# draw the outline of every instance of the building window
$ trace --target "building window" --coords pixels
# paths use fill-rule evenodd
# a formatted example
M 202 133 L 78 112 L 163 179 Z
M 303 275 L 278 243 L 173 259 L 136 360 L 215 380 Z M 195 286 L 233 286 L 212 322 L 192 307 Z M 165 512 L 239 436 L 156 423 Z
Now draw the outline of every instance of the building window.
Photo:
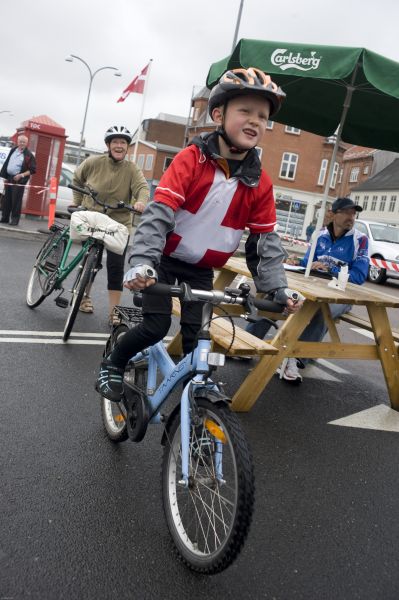
M 298 155 L 286 152 L 288 153 L 283 153 L 279 177 L 287 179 L 294 180 L 295 178 L 296 169 L 298 161 Z
M 342 182 L 343 172 L 343 168 L 341 168 L 339 174 L 338 183 L 340 184 Z
M 396 200 L 397 196 L 395 195 L 393 196 L 391 196 L 390 201 L 389 208 L 389 212 L 394 212 L 396 204 Z
M 363 210 L 367 210 L 368 206 L 368 204 L 369 196 L 367 195 L 364 196 L 363 206 Z
M 326 159 L 322 159 L 321 164 L 317 185 L 324 185 L 325 181 L 328 164 L 328 160 Z
M 163 171 L 167 171 L 166 170 L 169 166 L 173 160 L 173 157 L 165 157 L 163 168 Z
M 332 176 L 332 181 L 330 187 L 331 189 L 335 189 L 339 165 L 337 162 L 335 162 Z
M 139 154 L 138 157 L 137 162 L 137 166 L 141 169 L 143 169 L 144 164 L 144 160 L 145 156 L 144 154 Z
M 148 154 L 146 157 L 145 165 L 144 170 L 151 170 L 153 165 L 153 156 L 152 154 Z
M 285 128 L 285 132 L 288 133 L 296 135 L 299 135 L 301 130 L 297 128 L 290 126 L 286 126 Z
M 387 196 L 382 196 L 380 201 L 379 210 L 381 211 L 385 211 L 386 201 Z
M 354 200 L 355 204 L 359 205 L 359 199 L 360 199 L 359 195 L 356 195 L 354 198 Z
M 350 172 L 350 177 L 349 182 L 353 183 L 358 181 L 358 179 L 360 168 L 358 167 L 353 167 Z
M 377 210 L 376 209 L 377 202 L 378 196 L 373 196 L 372 199 L 370 210 L 373 211 Z
M 268 120 L 267 122 L 266 129 L 271 130 L 273 129 L 274 123 L 273 121 Z
M 367 175 L 369 172 L 369 166 L 365 166 L 363 172 L 364 175 Z

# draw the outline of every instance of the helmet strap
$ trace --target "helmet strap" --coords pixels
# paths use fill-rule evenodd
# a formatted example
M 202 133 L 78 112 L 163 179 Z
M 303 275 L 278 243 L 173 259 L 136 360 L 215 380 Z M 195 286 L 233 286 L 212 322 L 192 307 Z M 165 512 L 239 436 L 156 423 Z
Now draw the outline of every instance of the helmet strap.
M 229 152 L 232 154 L 241 154 L 245 153 L 249 151 L 249 149 L 245 148 L 240 148 L 234 145 L 230 139 L 224 128 L 224 125 L 216 130 L 216 132 L 225 142 L 229 148 Z
M 245 153 L 250 150 L 246 148 L 240 148 L 233 144 L 227 133 L 225 129 L 225 118 L 228 102 L 227 100 L 223 107 L 223 112 L 222 123 L 220 127 L 216 131 L 217 134 L 220 135 L 227 145 L 231 154 L 241 154 Z

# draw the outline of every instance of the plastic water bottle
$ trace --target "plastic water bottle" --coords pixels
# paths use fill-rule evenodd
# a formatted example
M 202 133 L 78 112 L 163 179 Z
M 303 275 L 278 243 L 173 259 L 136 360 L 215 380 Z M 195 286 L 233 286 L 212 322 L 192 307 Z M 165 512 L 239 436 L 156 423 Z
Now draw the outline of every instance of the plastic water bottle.
M 346 286 L 349 278 L 348 267 L 349 266 L 346 265 L 342 266 L 338 274 L 338 286 L 343 292 L 346 288 Z

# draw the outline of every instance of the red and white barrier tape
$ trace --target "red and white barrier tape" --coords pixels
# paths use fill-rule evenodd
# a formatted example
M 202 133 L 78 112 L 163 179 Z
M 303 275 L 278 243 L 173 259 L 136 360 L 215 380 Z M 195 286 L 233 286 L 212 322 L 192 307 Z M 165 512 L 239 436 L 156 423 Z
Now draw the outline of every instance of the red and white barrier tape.
M 27 188 L 39 188 L 45 190 L 50 188 L 47 186 L 42 186 L 26 184 L 27 185 L 15 183 L 5 181 L 3 185 L 19 186 Z
M 292 237 L 287 235 L 283 235 L 279 234 L 281 238 L 282 239 L 290 241 L 292 245 L 302 245 L 308 247 L 311 245 L 311 244 L 305 241 L 298 240 Z
M 379 268 L 382 268 L 399 272 L 399 263 L 395 262 L 387 261 L 383 259 L 371 258 L 370 259 L 370 263 L 375 266 Z

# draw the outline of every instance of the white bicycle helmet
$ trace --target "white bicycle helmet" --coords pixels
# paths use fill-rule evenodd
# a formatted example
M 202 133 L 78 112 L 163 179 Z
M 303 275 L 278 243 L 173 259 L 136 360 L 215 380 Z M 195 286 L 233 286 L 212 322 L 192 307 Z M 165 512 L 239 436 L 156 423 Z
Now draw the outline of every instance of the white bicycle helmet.
M 124 126 L 115 126 L 110 127 L 105 133 L 104 140 L 106 144 L 110 143 L 112 139 L 117 138 L 122 138 L 126 140 L 130 144 L 132 140 L 132 135 L 128 129 Z

